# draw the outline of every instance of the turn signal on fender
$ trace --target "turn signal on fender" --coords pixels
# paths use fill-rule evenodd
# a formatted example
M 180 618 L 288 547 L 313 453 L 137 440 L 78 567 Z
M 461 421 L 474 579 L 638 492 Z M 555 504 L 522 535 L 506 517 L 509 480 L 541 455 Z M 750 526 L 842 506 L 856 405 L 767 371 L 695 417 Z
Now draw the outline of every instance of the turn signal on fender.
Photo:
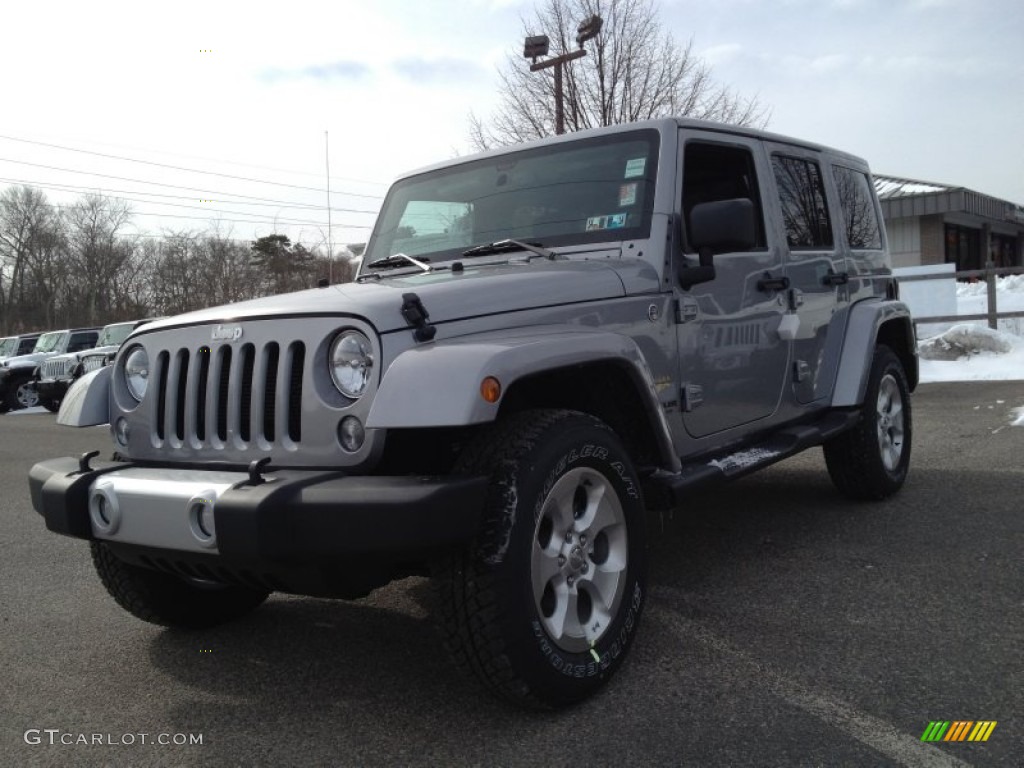
M 480 393 L 484 400 L 489 403 L 495 403 L 499 400 L 501 393 L 501 384 L 495 377 L 489 376 L 482 380 L 480 387 Z

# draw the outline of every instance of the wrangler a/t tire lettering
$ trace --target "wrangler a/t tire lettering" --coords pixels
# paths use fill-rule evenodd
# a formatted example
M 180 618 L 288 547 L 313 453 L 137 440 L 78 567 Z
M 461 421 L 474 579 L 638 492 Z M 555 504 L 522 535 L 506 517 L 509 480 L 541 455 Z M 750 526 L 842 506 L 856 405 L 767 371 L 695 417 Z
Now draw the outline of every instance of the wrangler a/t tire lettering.
M 535 410 L 517 414 L 491 428 L 467 451 L 457 471 L 469 474 L 485 472 L 492 477 L 480 535 L 471 547 L 445 561 L 437 580 L 440 599 L 439 619 L 446 644 L 458 664 L 474 673 L 490 689 L 515 703 L 548 709 L 581 701 L 606 683 L 624 661 L 640 619 L 645 597 L 646 543 L 644 512 L 637 476 L 619 439 L 606 425 L 590 415 L 564 410 Z

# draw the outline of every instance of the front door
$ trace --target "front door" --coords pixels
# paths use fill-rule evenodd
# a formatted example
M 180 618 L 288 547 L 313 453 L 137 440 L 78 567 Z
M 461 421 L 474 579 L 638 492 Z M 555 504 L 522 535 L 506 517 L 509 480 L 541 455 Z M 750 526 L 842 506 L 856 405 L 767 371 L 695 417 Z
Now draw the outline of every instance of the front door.
M 756 242 L 752 250 L 715 254 L 716 278 L 687 290 L 677 289 L 678 319 L 677 327 L 683 420 L 686 432 L 693 437 L 703 437 L 768 417 L 776 411 L 785 382 L 790 345 L 779 330 L 787 300 L 783 255 L 765 229 L 773 223 L 764 216 L 765 183 L 771 171 L 758 141 L 736 137 L 723 141 L 688 135 L 685 130 L 681 136 L 682 188 L 679 195 L 685 254 L 694 254 L 686 235 L 691 210 L 700 203 L 743 198 L 753 201 L 756 220 Z M 687 263 L 696 262 L 696 255 L 686 255 Z

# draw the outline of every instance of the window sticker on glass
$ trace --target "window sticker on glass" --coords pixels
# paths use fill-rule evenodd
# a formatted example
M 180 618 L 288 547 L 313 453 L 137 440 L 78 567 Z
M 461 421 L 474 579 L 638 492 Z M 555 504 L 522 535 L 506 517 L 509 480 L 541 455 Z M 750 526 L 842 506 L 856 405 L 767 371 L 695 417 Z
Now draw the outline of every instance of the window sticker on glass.
M 635 183 L 624 184 L 620 186 L 619 195 L 619 207 L 625 207 L 631 206 L 636 203 L 637 195 L 637 190 L 638 184 L 634 182 Z
M 628 160 L 626 164 L 624 178 L 629 178 L 640 177 L 644 175 L 646 163 L 646 158 L 642 157 Z
M 597 216 L 588 218 L 586 224 L 586 231 L 588 232 L 609 229 L 625 228 L 627 214 L 623 213 L 611 214 L 613 215 Z

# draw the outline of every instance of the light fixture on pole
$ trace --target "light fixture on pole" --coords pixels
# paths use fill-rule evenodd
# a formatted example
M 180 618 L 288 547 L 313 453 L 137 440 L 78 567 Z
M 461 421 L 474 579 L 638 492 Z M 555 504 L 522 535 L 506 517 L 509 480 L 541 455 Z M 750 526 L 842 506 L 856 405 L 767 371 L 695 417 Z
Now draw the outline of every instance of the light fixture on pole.
M 527 36 L 524 43 L 524 57 L 533 60 L 529 71 L 534 72 L 554 66 L 555 108 L 555 132 L 560 135 L 564 133 L 564 117 L 562 75 L 563 65 L 570 61 L 587 55 L 587 51 L 583 48 L 583 44 L 599 34 L 604 20 L 598 15 L 594 15 L 579 25 L 576 39 L 579 46 L 579 50 L 563 54 L 537 63 L 537 59 L 548 54 L 551 45 L 547 35 Z

